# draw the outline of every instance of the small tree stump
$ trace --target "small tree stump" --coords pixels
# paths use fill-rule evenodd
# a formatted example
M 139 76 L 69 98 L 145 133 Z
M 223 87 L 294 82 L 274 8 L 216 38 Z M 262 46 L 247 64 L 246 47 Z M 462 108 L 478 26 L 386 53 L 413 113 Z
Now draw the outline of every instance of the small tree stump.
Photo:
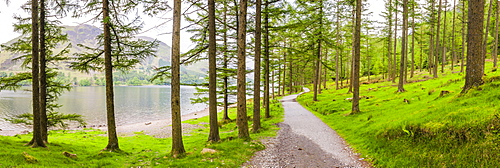
M 449 91 L 443 90 L 442 92 L 441 90 L 439 97 L 441 97 L 451 92 Z
M 67 157 L 68 157 L 72 159 L 76 159 L 77 157 L 77 155 L 76 154 L 72 154 L 66 151 L 65 150 L 62 154 Z

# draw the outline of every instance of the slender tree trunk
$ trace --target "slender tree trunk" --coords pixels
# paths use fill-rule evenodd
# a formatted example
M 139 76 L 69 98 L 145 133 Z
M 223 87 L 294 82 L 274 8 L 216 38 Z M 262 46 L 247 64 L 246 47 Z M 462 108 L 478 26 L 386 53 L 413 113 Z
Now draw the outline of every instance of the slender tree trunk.
M 323 74 L 324 75 L 323 82 L 323 88 L 326 89 L 327 85 L 327 83 L 326 85 L 328 79 L 327 78 L 327 71 L 328 69 L 326 68 L 322 68 L 324 69 Z M 327 61 L 328 59 L 328 51 L 326 48 L 325 53 L 324 60 Z
M 411 8 L 412 25 L 412 38 L 411 51 L 412 55 L 411 66 L 411 71 L 410 78 L 413 78 L 415 69 L 415 36 L 416 32 L 415 19 L 415 8 L 416 2 L 413 1 L 411 5 L 412 10 Z
M 447 12 L 446 8 L 447 0 L 444 0 L 445 7 L 444 7 L 445 9 L 443 13 L 444 13 L 443 30 L 443 36 L 442 41 L 443 39 L 442 46 L 442 56 L 441 54 L 442 60 L 441 69 L 441 73 L 444 73 L 444 67 L 447 61 L 446 60 L 447 47 L 446 45 L 447 37 L 446 33 L 447 27 Z
M 487 51 L 488 42 L 489 30 L 490 21 L 492 10 L 492 1 L 494 0 L 490 0 L 489 3 L 488 15 L 487 15 L 485 31 L 486 31 L 483 38 L 484 42 L 483 40 L 483 54 L 486 55 Z
M 499 33 L 498 35 L 499 27 L 499 23 L 500 17 L 499 19 L 500 7 L 500 1 L 497 1 L 497 6 L 495 14 L 495 34 L 494 39 L 495 37 L 494 44 L 494 45 L 492 49 L 493 61 L 493 65 L 496 69 L 497 66 L 498 50 L 498 39 Z
M 254 73 L 254 100 L 253 121 L 253 132 L 258 132 L 261 126 L 260 121 L 260 83 L 261 73 L 260 75 L 261 59 L 261 9 L 262 1 L 260 0 L 256 0 L 256 18 L 255 25 L 255 52 Z
M 224 12 L 223 17 L 223 23 L 224 21 L 223 27 L 224 31 L 223 32 L 223 57 L 224 57 L 223 68 L 226 69 L 228 68 L 228 64 L 229 60 L 228 55 L 228 44 L 227 25 L 227 4 L 225 0 L 223 3 L 224 7 L 223 8 Z M 224 102 L 224 112 L 222 121 L 223 120 L 231 120 L 228 115 L 228 105 L 229 107 L 228 98 L 228 76 L 226 75 L 224 75 L 223 82 L 224 82 L 223 86 Z
M 453 3 L 453 10 L 452 27 L 452 60 L 451 69 L 453 72 L 455 61 L 456 63 L 456 40 L 455 42 L 456 30 L 456 0 L 454 0 Z
M 32 56 L 32 89 L 33 117 L 33 136 L 31 141 L 26 145 L 30 145 L 33 147 L 46 147 L 43 141 L 41 130 L 41 124 L 40 96 L 39 70 L 40 70 L 39 63 L 40 65 L 39 54 L 39 22 L 38 18 L 39 10 L 39 0 L 32 0 L 31 4 L 32 24 L 32 40 L 31 38 L 32 48 L 31 52 Z
M 293 68 L 293 58 L 291 57 L 289 57 L 289 94 L 292 94 L 293 92 L 293 75 L 294 77 Z
M 264 56 L 264 100 L 265 118 L 269 118 L 271 117 L 269 104 L 270 102 L 269 98 L 270 94 L 270 80 L 269 82 L 270 76 L 270 67 L 269 54 L 270 56 L 269 47 L 269 11 L 268 4 L 270 4 L 266 1 L 265 0 L 264 27 L 265 34 L 264 41 L 264 47 L 265 49 Z
M 181 0 L 174 0 L 173 23 L 172 46 L 171 67 L 171 71 L 172 76 L 171 81 L 171 98 L 172 132 L 172 143 L 171 156 L 177 157 L 185 153 L 185 149 L 183 143 L 182 132 L 181 119 L 180 96 L 180 36 L 181 14 Z
M 246 51 L 246 24 L 247 18 L 246 20 L 247 10 L 247 0 L 240 0 L 239 6 L 238 33 L 238 40 L 237 44 L 238 48 L 238 68 L 237 75 L 238 73 L 237 86 L 238 93 L 237 100 L 237 117 L 236 121 L 238 128 L 238 137 L 241 138 L 246 139 L 250 138 L 249 135 L 247 118 L 246 103 L 246 65 L 245 61 Z
M 403 92 L 405 91 L 404 86 L 405 81 L 404 76 L 405 76 L 404 73 L 406 70 L 406 66 L 405 66 L 407 51 L 406 45 L 407 41 L 408 19 L 408 0 L 403 0 L 403 20 L 402 39 L 401 59 L 400 64 L 400 74 L 398 86 L 398 92 Z
M 349 85 L 348 93 L 353 93 L 353 82 L 352 82 L 354 80 L 354 64 L 355 46 L 354 42 L 356 37 L 354 35 L 356 30 L 354 26 L 352 28 L 352 33 L 353 35 L 351 41 L 352 39 L 351 49 L 351 53 L 350 66 L 351 70 L 349 74 L 350 76 L 349 75 L 350 81 L 349 79 L 348 81 Z M 352 20 L 353 26 L 354 24 L 355 26 L 356 18 L 356 12 L 353 7 L 352 14 Z
M 283 75 L 281 76 L 283 76 L 282 81 L 282 90 L 281 95 L 283 96 L 285 95 L 286 85 L 286 78 L 287 72 L 286 74 L 287 66 L 286 62 L 287 60 L 287 52 L 286 45 L 287 47 L 286 41 L 284 45 L 285 47 L 283 55 L 283 67 L 282 71 Z
M 209 113 L 210 131 L 208 141 L 215 142 L 220 140 L 217 117 L 217 82 L 216 77 L 217 79 L 216 66 L 216 39 L 215 16 L 215 0 L 208 0 L 209 16 L 209 55 L 208 53 L 209 59 Z
M 354 41 L 354 56 L 353 54 L 354 60 L 354 67 L 353 71 L 354 71 L 353 75 L 354 73 L 353 90 L 352 112 L 353 113 L 358 113 L 360 112 L 359 103 L 359 95 L 360 85 L 359 81 L 360 63 L 360 41 L 361 21 L 361 4 L 362 6 L 361 0 L 356 0 L 356 16 L 354 36 L 355 36 Z
M 47 121 L 48 123 L 47 116 L 47 106 L 46 102 L 47 98 L 47 92 L 46 61 L 46 53 L 47 55 L 46 48 L 46 34 L 45 36 L 46 31 L 45 29 L 46 21 L 45 0 L 40 0 L 40 77 L 40 123 L 42 138 L 44 142 L 44 143 L 48 143 L 48 128 Z
M 466 4 L 465 6 L 466 0 L 463 0 L 462 5 L 462 24 L 462 44 L 461 61 L 461 68 L 460 72 L 463 72 L 464 70 L 465 55 L 466 47 L 466 30 L 467 32 L 466 25 L 466 21 L 467 19 L 465 14 Z
M 394 44 L 393 61 L 393 70 L 392 83 L 395 83 L 397 74 L 397 43 L 398 21 L 398 1 L 395 1 L 395 6 L 394 4 L 395 10 L 395 21 L 394 28 Z
M 468 40 L 467 53 L 467 64 L 465 80 L 465 84 L 463 88 L 462 93 L 466 92 L 470 89 L 474 87 L 479 86 L 483 84 L 482 78 L 484 73 L 484 50 L 482 38 L 484 38 L 483 34 L 484 6 L 484 0 L 469 0 L 468 15 L 469 22 L 468 27 L 467 42 Z
M 272 97 L 271 97 L 274 101 L 275 97 L 275 70 L 272 70 L 271 73 L 271 81 L 270 79 L 271 83 L 271 91 Z
M 341 48 L 340 50 L 341 42 L 340 29 L 340 14 L 339 9 L 340 11 L 340 5 L 337 5 L 337 11 L 336 28 L 336 36 L 337 46 L 335 50 L 336 51 L 335 56 L 335 62 L 336 66 L 335 75 L 335 80 L 336 90 L 339 90 L 339 82 L 340 76 L 339 72 L 343 69 L 339 66 L 340 59 L 339 61 L 340 56 Z
M 387 53 L 388 63 L 388 76 L 387 80 L 390 81 L 393 77 L 393 69 L 394 67 L 392 65 L 392 32 L 393 34 L 392 27 L 392 0 L 389 0 L 388 5 L 389 3 L 389 7 L 388 12 L 389 13 L 388 26 L 389 30 L 388 31 L 388 38 L 387 36 L 388 41 L 388 45 L 387 49 L 388 49 Z
M 104 46 L 105 68 L 106 92 L 107 121 L 108 129 L 108 144 L 104 150 L 112 151 L 119 150 L 119 147 L 117 135 L 116 128 L 114 112 L 114 93 L 113 89 L 112 62 L 111 53 L 112 55 L 111 40 L 111 36 L 110 27 L 111 25 L 109 17 L 110 17 L 109 12 L 109 0 L 103 0 L 103 16 Z
M 438 9 L 437 30 L 436 28 L 436 45 L 434 49 L 435 49 L 434 67 L 433 72 L 434 70 L 434 78 L 438 78 L 438 73 L 437 75 L 439 62 L 440 48 L 440 30 L 441 20 L 442 4 L 442 0 L 439 0 Z

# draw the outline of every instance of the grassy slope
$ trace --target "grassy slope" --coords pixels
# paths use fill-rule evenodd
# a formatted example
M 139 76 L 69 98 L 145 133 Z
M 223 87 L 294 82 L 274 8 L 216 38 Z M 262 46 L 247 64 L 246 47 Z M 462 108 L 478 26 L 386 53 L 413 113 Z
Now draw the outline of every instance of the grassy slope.
M 234 122 L 225 123 L 220 127 L 222 143 L 210 143 L 206 142 L 209 130 L 208 125 L 208 116 L 193 120 L 185 121 L 185 123 L 195 124 L 199 124 L 205 127 L 188 133 L 184 133 L 184 144 L 188 154 L 184 158 L 177 159 L 170 157 L 169 152 L 171 148 L 171 138 L 162 139 L 149 136 L 139 133 L 131 137 L 119 137 L 121 149 L 124 151 L 119 153 L 103 152 L 99 151 L 105 147 L 107 140 L 104 132 L 90 130 L 82 131 L 70 132 L 55 131 L 51 132 L 49 139 L 51 142 L 48 148 L 33 148 L 22 146 L 30 140 L 31 135 L 20 135 L 13 137 L 0 136 L 0 144 L 3 146 L 0 149 L 0 167 L 139 167 L 137 166 L 147 167 L 237 167 L 250 158 L 254 152 L 266 148 L 257 140 L 267 137 L 275 136 L 278 129 L 275 123 L 281 122 L 283 118 L 283 109 L 278 101 L 273 101 L 271 108 L 273 117 L 268 119 L 263 119 L 262 125 L 264 129 L 260 132 L 250 136 L 255 140 L 249 141 L 244 141 L 237 138 L 237 128 Z M 39 160 L 35 163 L 28 163 L 22 155 L 24 151 Z M 214 154 L 202 154 L 200 153 L 203 148 L 207 148 L 216 149 L 218 152 Z M 61 154 L 65 151 L 72 153 L 77 154 L 78 159 L 70 159 Z M 235 118 L 236 109 L 230 109 L 230 117 Z M 252 107 L 251 103 L 247 107 Z M 251 109 L 248 110 L 250 115 Z
M 396 84 L 388 82 L 362 85 L 360 94 L 369 98 L 360 100 L 361 114 L 348 115 L 351 108 L 351 102 L 344 99 L 352 97 L 352 94 L 347 94 L 347 89 L 335 90 L 333 84 L 319 96 L 319 102 L 312 102 L 312 92 L 301 96 L 298 100 L 339 133 L 359 152 L 374 163 L 375 167 L 497 167 L 500 162 L 500 152 L 499 148 L 500 136 L 500 122 L 498 108 L 500 101 L 499 89 L 500 83 L 500 77 L 498 72 L 492 72 L 491 64 L 487 64 L 485 85 L 470 91 L 466 94 L 460 94 L 464 81 L 465 73 L 455 73 L 447 72 L 436 79 L 406 84 L 404 93 L 396 93 L 397 89 Z M 450 93 L 440 97 L 441 91 L 449 91 Z M 423 74 L 416 78 L 423 79 Z M 409 103 L 404 101 L 409 99 Z

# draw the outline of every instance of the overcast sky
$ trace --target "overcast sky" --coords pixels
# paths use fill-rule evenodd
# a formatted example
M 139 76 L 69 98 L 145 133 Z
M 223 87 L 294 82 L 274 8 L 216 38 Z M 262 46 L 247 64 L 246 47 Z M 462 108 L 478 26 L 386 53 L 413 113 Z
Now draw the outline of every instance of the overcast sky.
M 8 7 L 5 3 L 5 1 L 0 2 L 0 22 L 1 20 L 0 29 L 0 43 L 4 43 L 10 40 L 19 36 L 20 34 L 14 32 L 12 25 L 17 21 L 12 17 L 15 15 L 28 16 L 29 14 L 23 11 L 20 6 L 29 0 L 10 0 Z M 143 21 L 145 22 L 145 30 L 151 29 L 142 35 L 150 37 L 155 38 L 166 43 L 166 44 L 171 45 L 171 36 L 168 34 L 162 34 L 171 31 L 171 22 L 163 26 L 156 28 L 151 28 L 154 26 L 165 21 L 161 19 L 156 18 L 152 18 L 145 16 L 141 16 Z M 382 19 L 379 15 L 384 8 L 384 4 L 383 0 L 367 0 L 370 4 L 369 11 L 373 12 L 371 20 L 378 20 Z M 194 46 L 189 39 L 190 34 L 183 32 L 181 34 L 181 48 L 182 52 L 186 52 L 186 51 Z M 77 19 L 68 17 L 60 20 L 64 25 L 68 25 L 72 26 L 81 24 L 89 19 Z M 159 17 L 167 18 L 171 17 L 171 13 L 167 13 Z M 188 23 L 183 22 L 181 26 L 182 27 Z M 98 24 L 94 23 L 95 26 L 99 26 Z

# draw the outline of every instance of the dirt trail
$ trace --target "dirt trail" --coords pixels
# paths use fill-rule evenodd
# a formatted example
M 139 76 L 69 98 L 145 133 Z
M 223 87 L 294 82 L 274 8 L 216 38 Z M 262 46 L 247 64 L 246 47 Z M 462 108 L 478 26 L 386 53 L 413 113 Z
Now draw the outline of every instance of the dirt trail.
M 280 129 L 276 138 L 267 139 L 262 142 L 267 146 L 265 150 L 257 152 L 255 156 L 248 162 L 243 165 L 245 167 L 370 167 L 368 163 L 364 161 L 346 145 L 345 141 L 333 130 L 318 118 L 303 107 L 295 100 L 299 94 L 283 97 L 282 102 L 285 112 L 285 117 L 284 122 L 278 124 Z

